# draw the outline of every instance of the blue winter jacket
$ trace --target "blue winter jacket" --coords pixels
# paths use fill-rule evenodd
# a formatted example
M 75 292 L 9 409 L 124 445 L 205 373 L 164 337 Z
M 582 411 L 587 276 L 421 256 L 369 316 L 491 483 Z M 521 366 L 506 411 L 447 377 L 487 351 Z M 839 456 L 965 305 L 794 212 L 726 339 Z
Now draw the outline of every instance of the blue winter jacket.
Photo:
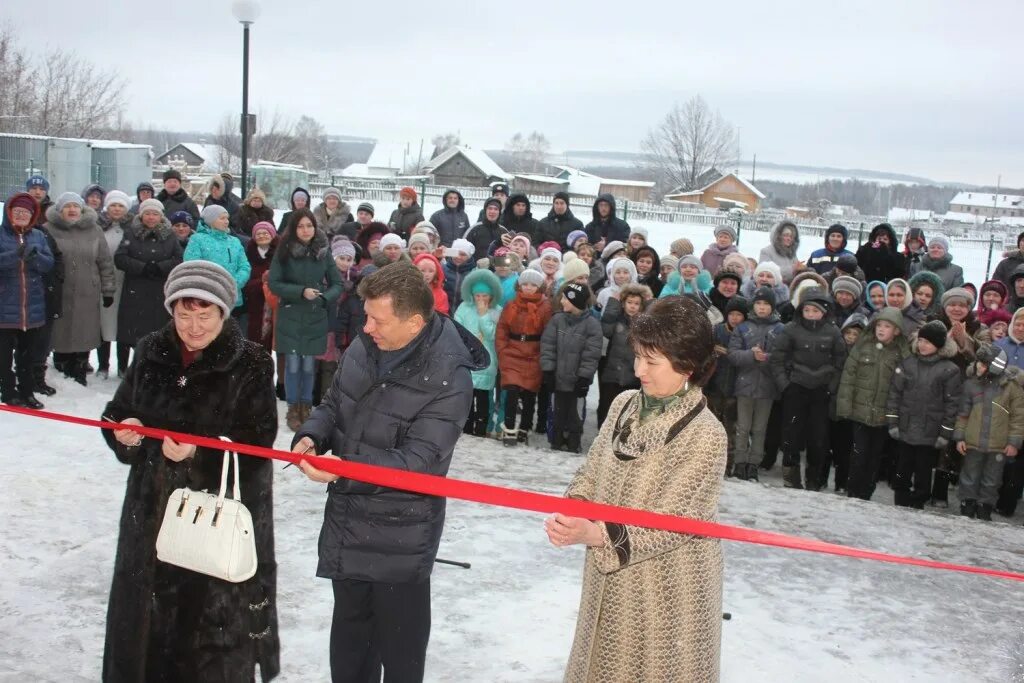
M 1000 339 L 995 342 L 995 346 L 1004 350 L 1007 355 L 1007 366 L 1015 366 L 1024 370 L 1024 343 L 1019 343 L 1013 340 L 1011 336 L 1008 335 Z
M 196 232 L 191 236 L 184 254 L 184 261 L 199 260 L 211 261 L 225 268 L 232 276 L 236 283 L 237 293 L 236 308 L 243 305 L 243 297 L 242 288 L 249 279 L 251 271 L 251 267 L 241 242 L 233 233 L 213 229 L 200 219 Z
M 54 257 L 42 232 L 33 228 L 22 234 L 16 233 L 5 215 L 0 231 L 0 328 L 26 330 L 42 326 L 46 321 L 45 283 L 43 277 L 54 267 Z M 24 254 L 19 257 L 19 249 L 24 244 Z

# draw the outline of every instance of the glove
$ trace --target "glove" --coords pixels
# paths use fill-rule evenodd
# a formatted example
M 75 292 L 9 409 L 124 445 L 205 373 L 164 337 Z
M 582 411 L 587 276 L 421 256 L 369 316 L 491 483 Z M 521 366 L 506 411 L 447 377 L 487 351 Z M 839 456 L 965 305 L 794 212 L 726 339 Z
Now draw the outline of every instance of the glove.
M 556 385 L 556 375 L 555 371 L 545 371 L 543 373 L 542 386 L 545 391 L 549 393 L 553 391 Z
M 111 296 L 102 296 L 102 304 L 104 308 L 108 308 L 112 306 L 114 302 L 114 298 Z
M 893 426 L 888 429 L 888 433 L 890 437 L 894 440 L 899 440 L 899 429 L 897 426 Z
M 158 266 L 155 262 L 150 261 L 145 264 L 142 270 L 142 273 L 144 276 L 156 279 L 160 278 L 162 274 Z
M 949 443 L 948 439 L 940 436 L 937 439 L 935 443 L 935 448 L 943 451 L 947 448 Z
M 575 385 L 575 392 L 576 396 L 580 398 L 584 398 L 587 396 L 591 382 L 586 379 L 582 378 L 577 378 Z

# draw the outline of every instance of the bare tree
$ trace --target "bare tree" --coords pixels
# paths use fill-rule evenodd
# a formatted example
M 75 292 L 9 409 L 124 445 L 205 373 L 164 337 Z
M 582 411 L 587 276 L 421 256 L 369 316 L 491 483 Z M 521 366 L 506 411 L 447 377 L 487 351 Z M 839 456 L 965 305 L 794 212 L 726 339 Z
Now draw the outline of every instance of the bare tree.
M 707 171 L 733 161 L 737 144 L 737 134 L 734 126 L 723 119 L 719 111 L 712 111 L 704 99 L 698 94 L 684 104 L 676 104 L 657 127 L 653 128 L 641 142 L 641 149 L 648 157 L 647 166 L 655 173 L 660 190 L 667 191 L 676 188 L 687 190 L 697 189 L 698 179 Z
M 248 153 L 249 159 L 254 162 L 258 160 L 286 163 L 301 163 L 299 146 L 295 134 L 295 124 L 278 111 L 268 116 L 261 111 L 256 114 L 256 133 L 250 138 Z M 233 159 L 241 159 L 241 136 L 238 116 L 228 114 L 223 117 L 214 137 L 214 142 L 224 149 Z M 219 165 L 226 166 L 227 160 L 218 160 Z
M 294 127 L 294 135 L 296 139 L 298 162 L 308 169 L 313 170 L 330 170 L 333 159 L 333 149 L 328 140 L 324 126 L 311 116 L 302 115 Z
M 450 133 L 438 134 L 431 139 L 431 143 L 434 147 L 433 154 L 434 157 L 438 156 L 449 149 L 461 145 L 461 139 L 459 133 Z
M 0 100 L 0 132 L 15 132 L 28 129 L 28 122 L 32 115 L 34 105 L 35 89 L 33 83 L 35 70 L 27 53 L 20 49 L 16 43 L 9 27 L 5 27 L 0 32 L 0 90 L 4 95 Z
M 550 148 L 550 144 L 545 135 L 537 131 L 533 131 L 527 137 L 518 131 L 505 145 L 505 150 L 511 155 L 513 171 L 536 173 L 544 167 L 547 154 Z

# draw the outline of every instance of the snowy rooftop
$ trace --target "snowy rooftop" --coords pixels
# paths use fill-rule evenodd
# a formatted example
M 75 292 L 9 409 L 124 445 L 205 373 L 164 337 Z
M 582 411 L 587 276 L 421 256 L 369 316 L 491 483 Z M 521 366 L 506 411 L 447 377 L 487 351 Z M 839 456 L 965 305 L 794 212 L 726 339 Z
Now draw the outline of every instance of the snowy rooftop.
M 450 160 L 458 154 L 462 155 L 485 176 L 507 179 L 512 176 L 505 172 L 484 150 L 462 146 L 456 146 L 450 148 L 424 165 L 424 170 L 433 170 Z
M 409 162 L 413 162 L 419 157 L 420 151 L 419 143 L 405 142 L 385 142 L 377 141 L 366 163 L 367 168 L 384 169 L 392 169 L 399 173 L 403 172 Z M 429 158 L 433 152 L 433 145 L 426 144 L 423 148 L 423 158 Z
M 1020 209 L 1024 209 L 1024 196 L 1003 194 L 984 193 L 969 191 L 960 191 L 950 202 L 951 205 L 957 205 L 974 206 L 988 208 L 1011 209 L 1015 208 Z
M 889 211 L 887 217 L 890 222 L 895 221 L 923 221 L 932 220 L 933 212 L 926 210 L 922 210 L 897 207 L 892 207 Z
M 541 183 L 546 183 L 554 185 L 566 185 L 569 181 L 550 176 L 531 174 L 515 174 L 515 178 Z

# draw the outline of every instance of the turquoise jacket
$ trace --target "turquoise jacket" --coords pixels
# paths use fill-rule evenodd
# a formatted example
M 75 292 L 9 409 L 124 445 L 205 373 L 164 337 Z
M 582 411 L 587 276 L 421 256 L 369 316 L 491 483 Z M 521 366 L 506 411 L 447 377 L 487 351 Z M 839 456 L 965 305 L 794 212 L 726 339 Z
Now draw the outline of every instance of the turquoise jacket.
M 680 290 L 681 278 L 678 270 L 670 275 L 658 298 L 664 298 L 668 296 L 681 295 L 693 292 L 689 282 L 685 282 L 681 292 Z M 696 280 L 696 285 L 700 292 L 707 294 L 711 291 L 713 284 L 712 277 L 709 272 L 705 270 L 700 270 Z
M 500 304 L 503 308 L 508 302 L 516 298 L 516 287 L 518 280 L 518 273 L 513 272 L 507 277 L 503 279 L 499 277 L 503 291 L 503 296 Z
M 183 257 L 183 261 L 198 260 L 210 261 L 224 267 L 232 276 L 236 283 L 237 295 L 236 308 L 243 305 L 242 288 L 250 277 L 251 267 L 240 240 L 231 233 L 214 229 L 200 220 L 196 231 L 190 238 Z
M 502 292 L 502 286 L 497 276 L 491 271 L 477 268 L 465 277 L 462 284 L 462 300 L 454 315 L 454 320 L 462 326 L 482 343 L 490 357 L 489 365 L 484 369 L 471 372 L 474 389 L 491 391 L 495 385 L 498 370 L 497 355 L 495 346 L 496 330 L 502 309 L 500 303 Z M 491 289 L 491 299 L 490 308 L 482 315 L 478 313 L 472 294 L 473 286 L 482 282 Z

